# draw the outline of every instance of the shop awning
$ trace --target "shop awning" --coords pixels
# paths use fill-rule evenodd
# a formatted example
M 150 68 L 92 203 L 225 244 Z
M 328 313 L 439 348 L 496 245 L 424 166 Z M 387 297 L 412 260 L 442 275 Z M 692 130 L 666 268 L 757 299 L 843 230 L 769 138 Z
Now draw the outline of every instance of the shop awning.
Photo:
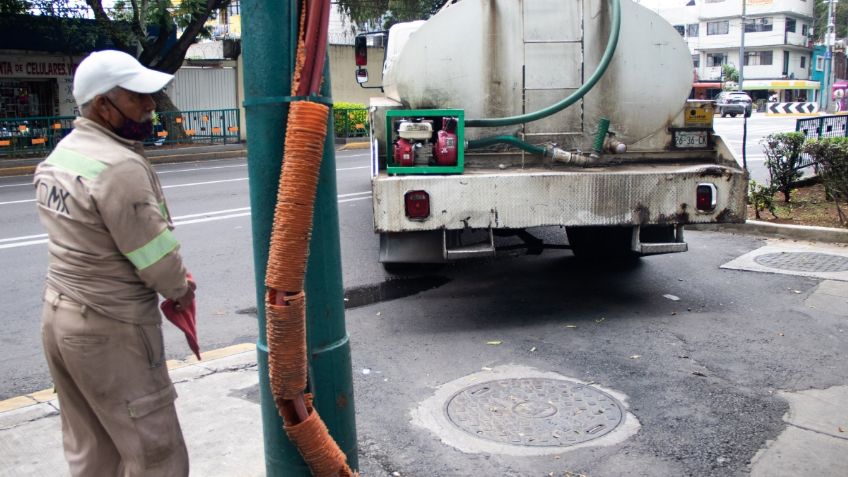
M 820 82 L 807 80 L 743 80 L 743 90 L 819 90 L 821 86 Z

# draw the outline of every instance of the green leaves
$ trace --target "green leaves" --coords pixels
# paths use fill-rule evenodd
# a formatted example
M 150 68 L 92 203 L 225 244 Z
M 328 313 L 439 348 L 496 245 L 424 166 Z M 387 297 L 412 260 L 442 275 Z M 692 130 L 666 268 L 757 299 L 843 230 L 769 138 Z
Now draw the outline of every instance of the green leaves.
M 369 25 L 374 29 L 386 29 L 396 23 L 416 20 L 427 19 L 438 11 L 448 0 L 339 0 L 338 5 L 341 11 L 349 15 L 352 21 L 358 25 Z
M 834 200 L 841 225 L 848 225 L 848 217 L 840 206 L 840 202 L 848 204 L 848 137 L 834 137 L 808 141 L 802 150 L 811 155 L 818 162 L 819 172 L 824 182 L 825 187 L 828 193 Z
M 787 133 L 774 133 L 767 136 L 760 141 L 766 158 L 765 164 L 768 169 L 771 178 L 770 183 L 775 189 L 783 193 L 785 202 L 790 202 L 791 191 L 794 183 L 802 177 L 799 167 L 805 139 L 804 134 L 799 132 L 791 132 Z

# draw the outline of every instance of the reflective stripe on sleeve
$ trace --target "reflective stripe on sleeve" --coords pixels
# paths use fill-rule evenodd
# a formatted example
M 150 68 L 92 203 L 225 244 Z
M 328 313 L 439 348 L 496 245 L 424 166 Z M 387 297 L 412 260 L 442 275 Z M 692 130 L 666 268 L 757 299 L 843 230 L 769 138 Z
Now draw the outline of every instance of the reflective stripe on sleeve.
M 143 246 L 125 255 L 135 266 L 138 270 L 142 270 L 156 263 L 169 253 L 176 249 L 179 243 L 169 229 L 165 229 L 155 238 Z
M 58 148 L 46 158 L 46 163 L 77 174 L 89 180 L 93 179 L 107 167 L 106 164 L 71 150 L 62 148 Z
M 169 212 L 167 206 L 165 202 L 161 202 L 158 204 L 159 208 L 162 215 L 166 220 L 170 220 L 170 217 Z

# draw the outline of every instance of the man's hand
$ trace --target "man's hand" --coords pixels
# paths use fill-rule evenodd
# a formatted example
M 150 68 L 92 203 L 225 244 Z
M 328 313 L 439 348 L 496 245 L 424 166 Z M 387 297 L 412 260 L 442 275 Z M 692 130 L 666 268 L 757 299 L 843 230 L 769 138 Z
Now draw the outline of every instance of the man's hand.
M 183 309 L 187 307 L 191 304 L 195 297 L 196 283 L 191 279 L 187 279 L 187 283 L 188 287 L 186 293 L 181 297 L 176 300 L 177 302 L 175 306 L 176 309 Z

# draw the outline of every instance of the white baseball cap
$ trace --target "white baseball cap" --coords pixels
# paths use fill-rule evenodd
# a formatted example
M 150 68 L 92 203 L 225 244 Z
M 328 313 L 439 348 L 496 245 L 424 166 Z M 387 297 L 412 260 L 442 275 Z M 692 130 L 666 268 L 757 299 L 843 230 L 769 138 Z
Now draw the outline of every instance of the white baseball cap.
M 173 75 L 149 69 L 140 64 L 136 58 L 124 52 L 113 50 L 104 50 L 91 53 L 78 66 L 74 76 L 73 87 L 73 93 L 76 103 L 80 106 L 89 102 L 96 96 L 107 92 L 117 86 L 138 93 L 153 93 L 162 89 L 173 79 Z

